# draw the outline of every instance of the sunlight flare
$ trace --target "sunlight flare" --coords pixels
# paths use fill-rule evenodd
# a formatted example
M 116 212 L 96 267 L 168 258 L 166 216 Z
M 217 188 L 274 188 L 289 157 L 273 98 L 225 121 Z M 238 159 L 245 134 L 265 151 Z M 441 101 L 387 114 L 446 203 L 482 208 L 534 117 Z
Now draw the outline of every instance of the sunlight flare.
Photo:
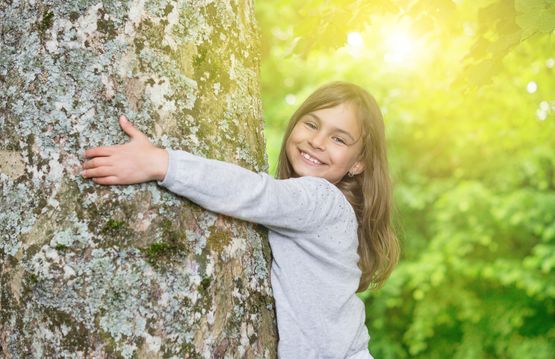
M 348 45 L 354 48 L 360 48 L 364 46 L 364 41 L 361 34 L 358 32 L 349 32 L 347 36 L 347 41 Z
M 385 61 L 390 63 L 403 64 L 407 63 L 414 54 L 416 49 L 415 41 L 410 34 L 407 29 L 401 28 L 397 28 L 388 32 L 385 38 L 385 44 L 386 52 L 384 56 Z

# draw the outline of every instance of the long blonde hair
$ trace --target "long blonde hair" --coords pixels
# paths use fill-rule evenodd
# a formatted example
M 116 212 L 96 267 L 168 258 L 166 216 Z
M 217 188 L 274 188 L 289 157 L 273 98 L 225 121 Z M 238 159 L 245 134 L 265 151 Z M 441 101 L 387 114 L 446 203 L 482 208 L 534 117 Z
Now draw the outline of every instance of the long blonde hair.
M 292 116 L 286 129 L 277 165 L 277 177 L 282 180 L 294 176 L 294 171 L 286 154 L 286 142 L 299 119 L 308 113 L 321 109 L 330 108 L 343 103 L 350 103 L 357 111 L 357 116 L 362 123 L 362 136 L 364 143 L 362 154 L 362 160 L 365 165 L 364 172 L 351 177 L 346 175 L 335 185 L 340 189 L 352 206 L 356 214 L 358 225 L 358 241 L 359 267 L 362 273 L 357 292 L 367 290 L 371 284 L 373 288 L 380 287 L 389 276 L 399 259 L 400 251 L 400 246 L 391 224 L 392 200 L 392 186 L 389 174 L 386 149 L 384 123 L 382 114 L 375 100 L 368 92 L 356 85 L 343 82 L 332 82 L 319 88 L 306 99 Z

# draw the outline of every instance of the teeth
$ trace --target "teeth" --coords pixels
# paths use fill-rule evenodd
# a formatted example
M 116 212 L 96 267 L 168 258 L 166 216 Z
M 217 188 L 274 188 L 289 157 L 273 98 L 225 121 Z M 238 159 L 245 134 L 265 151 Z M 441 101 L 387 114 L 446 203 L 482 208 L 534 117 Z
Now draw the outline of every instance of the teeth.
M 314 163 L 315 164 L 321 164 L 321 162 L 307 154 L 308 153 L 301 152 L 302 156 L 308 160 Z

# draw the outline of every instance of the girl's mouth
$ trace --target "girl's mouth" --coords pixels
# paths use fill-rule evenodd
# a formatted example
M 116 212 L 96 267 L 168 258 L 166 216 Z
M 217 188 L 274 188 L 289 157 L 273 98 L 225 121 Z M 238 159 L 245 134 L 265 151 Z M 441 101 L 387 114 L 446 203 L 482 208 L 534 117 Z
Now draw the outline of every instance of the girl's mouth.
M 317 159 L 311 156 L 307 153 L 302 151 L 300 151 L 300 153 L 304 160 L 309 163 L 309 164 L 319 166 L 317 165 L 322 165 L 323 163 Z

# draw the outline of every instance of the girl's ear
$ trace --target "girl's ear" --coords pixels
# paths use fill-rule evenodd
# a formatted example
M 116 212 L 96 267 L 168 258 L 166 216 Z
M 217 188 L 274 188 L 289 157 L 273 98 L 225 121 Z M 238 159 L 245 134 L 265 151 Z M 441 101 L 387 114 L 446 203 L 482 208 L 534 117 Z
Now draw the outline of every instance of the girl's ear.
M 357 175 L 363 172 L 365 168 L 365 166 L 361 159 L 360 161 L 355 162 L 355 164 L 351 167 L 352 168 L 348 171 L 354 175 Z

